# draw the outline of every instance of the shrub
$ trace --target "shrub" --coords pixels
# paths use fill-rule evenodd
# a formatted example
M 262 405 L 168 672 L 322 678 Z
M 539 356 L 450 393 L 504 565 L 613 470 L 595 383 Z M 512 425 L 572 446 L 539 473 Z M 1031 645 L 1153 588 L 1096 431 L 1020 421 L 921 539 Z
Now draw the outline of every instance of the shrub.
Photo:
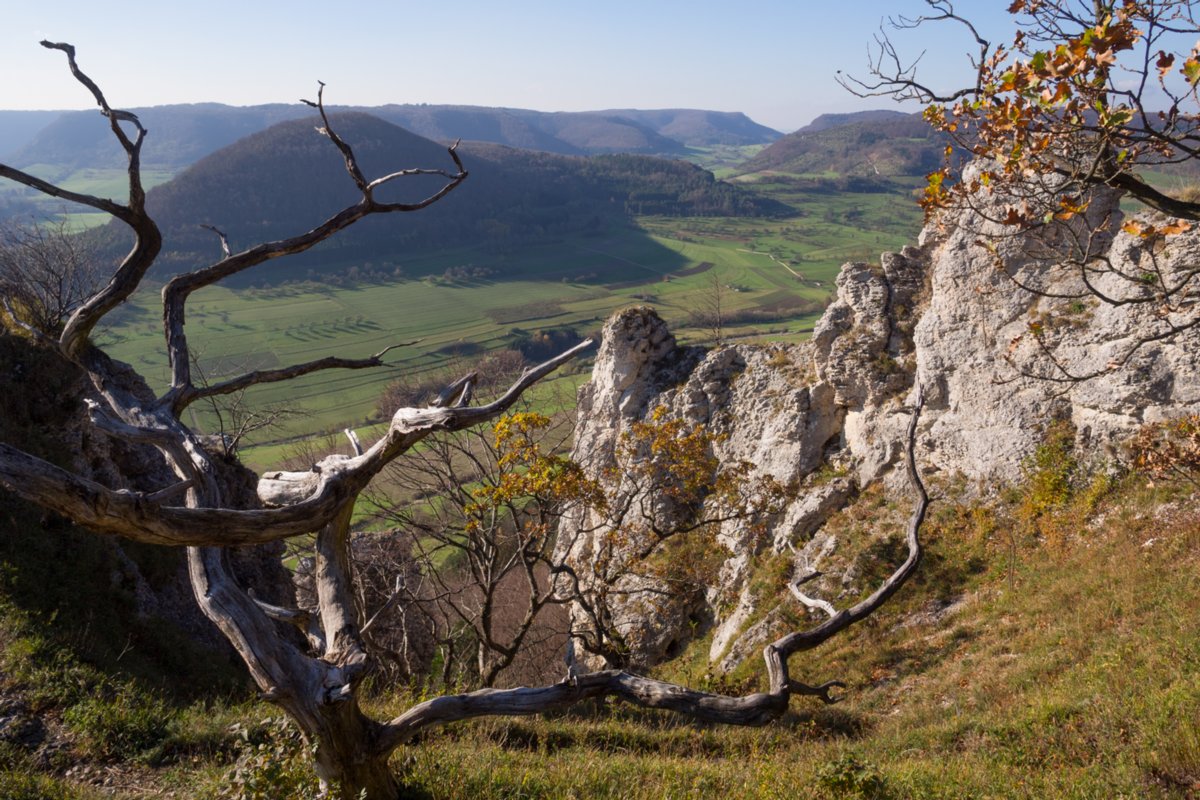
M 284 717 L 270 717 L 255 725 L 234 724 L 229 730 L 239 739 L 239 756 L 228 778 L 228 785 L 223 796 L 232 800 L 276 800 L 281 797 L 295 800 L 313 800 L 324 795 L 311 767 L 311 760 L 301 736 Z
M 817 778 L 820 785 L 829 791 L 836 797 L 852 797 L 867 800 L 885 800 L 891 796 L 884 779 L 871 763 L 860 761 L 855 755 L 847 753 L 840 756 L 835 760 L 822 765 L 817 772 Z
M 1182 477 L 1193 483 L 1200 483 L 1200 415 L 1192 414 L 1174 420 L 1144 425 L 1130 443 L 1134 468 L 1156 478 L 1164 478 L 1172 476 Z

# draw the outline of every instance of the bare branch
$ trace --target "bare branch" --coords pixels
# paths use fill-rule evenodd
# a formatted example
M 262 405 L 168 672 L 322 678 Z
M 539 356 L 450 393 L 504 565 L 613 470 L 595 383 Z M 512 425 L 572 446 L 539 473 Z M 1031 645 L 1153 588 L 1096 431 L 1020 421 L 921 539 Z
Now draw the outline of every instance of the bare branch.
M 950 103 L 975 94 L 981 89 L 980 67 L 988 60 L 991 46 L 968 19 L 956 13 L 951 3 L 941 0 L 925 0 L 932 10 L 940 13 L 909 18 L 902 16 L 887 19 L 887 27 L 882 25 L 875 38 L 876 53 L 868 58 L 868 73 L 872 78 L 865 80 L 838 71 L 835 77 L 838 84 L 857 97 L 892 97 L 899 101 L 914 100 L 923 103 Z M 968 57 L 977 72 L 975 84 L 945 93 L 937 91 L 917 80 L 917 68 L 924 54 L 923 50 L 912 62 L 905 63 L 888 34 L 886 27 L 896 30 L 907 30 L 938 22 L 951 22 L 962 26 L 967 30 L 979 48 L 978 57 Z
M 821 610 L 830 617 L 836 616 L 837 611 L 829 602 L 806 595 L 800 590 L 798 582 L 791 582 L 787 585 L 795 598 L 808 608 Z
M 916 569 L 922 554 L 919 536 L 929 501 L 927 493 L 916 466 L 915 455 L 916 431 L 924 401 L 923 388 L 919 383 L 915 390 L 914 411 L 908 428 L 906 451 L 906 469 L 910 486 L 917 500 L 906 531 L 908 554 L 905 560 L 872 594 L 849 609 L 839 611 L 823 624 L 808 631 L 789 634 L 768 647 L 777 649 L 784 659 L 794 653 L 813 648 L 850 626 L 871 615 L 898 591 Z
M 325 653 L 325 640 L 324 635 L 311 612 L 301 609 L 288 608 L 268 603 L 256 597 L 254 590 L 250 588 L 247 592 L 264 614 L 273 620 L 296 627 L 305 636 L 315 653 L 320 655 Z
M 216 234 L 219 238 L 221 249 L 223 255 L 226 259 L 231 255 L 231 251 L 227 236 L 223 231 L 212 225 L 206 224 L 201 224 L 200 227 Z
M 372 356 L 361 359 L 349 359 L 337 357 L 327 357 L 313 361 L 272 370 L 254 371 L 235 378 L 212 385 L 171 392 L 164 399 L 164 403 L 168 403 L 177 417 L 188 406 L 200 399 L 236 393 L 255 385 L 288 381 L 314 372 L 331 369 L 364 369 L 385 366 L 382 357 L 394 348 L 414 345 L 418 339 L 411 342 L 390 345 Z
M 317 109 L 322 120 L 323 127 L 317 128 L 317 132 L 329 138 L 343 155 L 347 171 L 356 185 L 365 197 L 369 198 L 371 188 L 362 173 L 352 149 L 335 131 L 331 125 L 323 103 L 324 82 L 318 81 L 319 86 L 317 102 L 301 99 L 304 104 Z
M 344 432 L 351 444 L 355 456 L 361 456 L 364 452 L 361 442 L 356 432 L 351 428 L 345 428 Z
M 530 715 L 569 707 L 585 700 L 614 696 L 640 707 L 671 710 L 702 721 L 748 726 L 761 726 L 778 718 L 787 708 L 787 694 L 756 693 L 743 697 L 730 697 L 702 692 L 618 670 L 607 670 L 588 674 L 548 686 L 502 690 L 484 689 L 466 694 L 443 696 L 420 703 L 386 724 L 379 743 L 380 753 L 387 753 L 409 740 L 425 728 L 458 720 L 486 716 Z
M 247 510 L 165 507 L 124 491 L 115 491 L 76 475 L 0 442 L 0 484 L 24 498 L 58 512 L 87 527 L 147 543 L 208 546 L 236 546 L 273 541 L 310 532 L 331 522 L 341 511 L 347 499 L 356 496 L 383 467 L 435 431 L 461 430 L 494 418 L 509 408 L 526 389 L 592 344 L 591 339 L 524 373 L 502 397 L 486 406 L 442 409 L 399 409 L 385 435 L 363 455 L 334 462 L 330 468 L 304 483 L 302 498 L 279 508 Z
M 98 429 L 115 438 L 128 441 L 162 445 L 174 441 L 173 432 L 163 429 L 136 427 L 112 418 L 96 401 L 86 397 L 84 402 L 88 410 L 89 421 Z
M 132 225 L 133 215 L 128 208 L 108 199 L 66 190 L 56 185 L 4 164 L 0 164 L 0 177 L 9 179 L 34 189 L 46 195 L 95 208 Z

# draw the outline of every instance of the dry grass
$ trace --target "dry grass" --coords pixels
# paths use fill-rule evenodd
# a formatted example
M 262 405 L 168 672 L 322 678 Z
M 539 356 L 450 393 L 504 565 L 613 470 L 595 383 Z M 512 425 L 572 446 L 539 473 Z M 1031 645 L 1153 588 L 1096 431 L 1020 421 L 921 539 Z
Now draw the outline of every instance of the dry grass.
M 792 665 L 798 678 L 814 682 L 838 677 L 850 684 L 845 701 L 830 708 L 799 697 L 786 718 L 761 730 L 709 726 L 609 703 L 546 718 L 484 720 L 433 731 L 397 755 L 393 763 L 414 797 L 443 798 L 895 798 L 1155 798 L 1200 796 L 1200 580 L 1200 497 L 1189 487 L 1131 477 L 1101 489 L 1083 480 L 1057 502 L 1044 504 L 1031 524 L 1026 493 L 1014 492 L 988 503 L 940 501 L 926 532 L 929 554 L 919 577 L 881 614 Z M 180 797 L 217 798 L 226 787 L 236 747 L 226 729 L 232 720 L 258 720 L 272 712 L 263 705 L 244 708 L 185 709 L 174 724 L 156 774 L 136 773 Z M 846 526 L 893 518 L 897 510 L 870 493 L 842 519 Z M 702 666 L 701 641 L 663 672 L 686 678 Z M 415 698 L 397 696 L 379 701 L 379 716 L 395 713 Z

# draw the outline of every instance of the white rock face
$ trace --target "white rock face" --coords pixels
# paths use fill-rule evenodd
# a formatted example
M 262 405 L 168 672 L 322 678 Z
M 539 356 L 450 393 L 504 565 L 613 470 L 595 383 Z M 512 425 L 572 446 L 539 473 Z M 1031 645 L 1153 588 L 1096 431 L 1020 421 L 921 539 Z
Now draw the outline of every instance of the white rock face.
M 928 226 L 921 236 L 929 255 L 930 300 L 913 333 L 917 371 L 928 400 L 922 443 L 930 466 L 980 481 L 1010 481 L 1020 474 L 1021 463 L 1041 442 L 1047 422 L 1064 419 L 1074 426 L 1081 452 L 1096 452 L 1129 436 L 1140 424 L 1200 410 L 1200 337 L 1192 330 L 1158 341 L 1138 342 L 1167 329 L 1155 304 L 1110 305 L 1097 300 L 1080 281 L 1078 265 L 1061 266 L 1036 257 L 1044 252 L 1064 250 L 1063 240 L 1090 238 L 1093 251 L 1089 264 L 1103 265 L 1109 274 L 1095 274 L 1092 285 L 1115 298 L 1130 296 L 1130 282 L 1113 276 L 1116 270 L 1132 276 L 1157 268 L 1171 281 L 1200 265 L 1200 231 L 1193 230 L 1149 246 L 1137 237 L 1120 231 L 1120 218 L 1110 225 L 1116 235 L 1097 234 L 1098 220 L 1115 209 L 1115 195 L 1093 196 L 1088 219 L 1022 236 L 976 215 L 961 215 L 949 231 Z M 1042 324 L 1056 363 L 1035 341 L 1030 325 Z M 1044 296 L 1019 289 L 1013 279 L 1052 295 L 1082 295 L 1077 298 Z M 1098 374 L 1090 380 L 1064 383 L 1063 378 Z M 1001 200 L 981 212 L 996 217 Z M 993 243 L 994 255 L 980 241 Z
M 638 633 L 634 664 L 650 664 L 673 652 L 694 632 L 713 629 L 712 662 L 728 670 L 764 643 L 779 617 L 750 592 L 750 571 L 760 548 L 793 556 L 792 577 L 801 578 L 845 544 L 821 532 L 823 523 L 862 488 L 878 480 L 900 484 L 899 463 L 915 377 L 927 392 L 917 448 L 924 471 L 963 476 L 982 486 L 1020 478 L 1022 462 L 1043 440 L 1047 423 L 1059 419 L 1073 424 L 1080 452 L 1099 457 L 1143 423 L 1200 411 L 1200 337 L 1195 330 L 1146 342 L 1147 337 L 1187 321 L 1186 311 L 1165 317 L 1154 304 L 1105 305 L 1091 296 L 1080 298 L 1080 268 L 1044 258 L 1072 241 L 1087 240 L 1089 262 L 1134 276 L 1153 270 L 1180 282 L 1200 266 L 1200 228 L 1152 242 L 1098 222 L 1115 209 L 1115 196 L 1094 196 L 1085 217 L 1019 234 L 988 220 L 1002 217 L 1003 199 L 924 230 L 920 246 L 882 255 L 880 265 L 846 264 L 837 280 L 837 294 L 808 343 L 796 346 L 679 348 L 654 310 L 639 307 L 620 312 L 607 322 L 592 381 L 580 390 L 580 419 L 574 456 L 600 475 L 622 433 L 660 404 L 674 417 L 703 425 L 715 436 L 714 451 L 724 461 L 748 461 L 782 483 L 802 486 L 795 502 L 763 537 L 751 536 L 734 523 L 723 526 L 718 540 L 730 551 L 717 584 L 702 598 L 683 598 L 666 612 L 648 616 L 631 600 L 623 625 Z M 592 548 L 588 539 L 563 530 L 560 558 L 585 571 Z M 1090 272 L 1095 287 L 1114 296 L 1128 296 L 1130 281 Z M 808 477 L 826 463 L 847 474 L 843 480 L 817 482 Z M 1044 379 L 1096 373 L 1100 376 L 1079 383 Z M 829 574 L 821 580 L 826 588 L 848 578 Z M 1042 295 L 1025 291 L 1016 283 L 1040 287 Z M 1030 332 L 1039 324 L 1044 348 Z
M 821 465 L 826 445 L 837 441 L 842 421 L 832 384 L 803 380 L 812 356 L 808 346 L 694 348 L 678 347 L 663 322 L 651 308 L 639 307 L 620 312 L 606 323 L 592 381 L 580 389 L 579 417 L 574 454 L 596 476 L 613 464 L 613 453 L 621 436 L 660 405 L 668 409 L 668 417 L 702 425 L 712 435 L 714 452 L 724 462 L 746 461 L 755 465 L 756 474 L 772 476 L 782 484 L 794 483 Z M 632 660 L 636 666 L 655 662 L 682 645 L 693 630 L 705 630 L 715 614 L 704 596 L 674 598 L 665 604 L 656 593 L 661 587 L 633 581 L 617 587 L 628 596 L 616 625 L 636 645 Z M 731 553 L 722 571 L 723 590 L 735 597 L 753 551 L 767 543 L 788 541 L 787 528 L 803 529 L 807 534 L 820 525 L 798 505 L 765 537 L 753 537 L 738 524 L 722 526 L 718 539 Z M 584 573 L 596 552 L 594 536 L 577 534 L 595 529 L 597 519 L 567 519 L 559 533 L 560 558 Z M 652 614 L 644 595 L 656 594 Z M 597 659 L 583 659 L 590 666 L 599 666 Z M 574 622 L 586 624 L 578 612 Z

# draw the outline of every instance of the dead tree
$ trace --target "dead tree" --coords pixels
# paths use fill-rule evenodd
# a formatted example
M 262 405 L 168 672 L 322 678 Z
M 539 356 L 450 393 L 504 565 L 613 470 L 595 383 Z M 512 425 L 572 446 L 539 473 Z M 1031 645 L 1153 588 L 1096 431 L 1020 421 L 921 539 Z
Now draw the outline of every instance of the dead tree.
M 480 691 L 428 699 L 387 722 L 370 719 L 361 709 L 356 695 L 371 666 L 361 640 L 365 623 L 356 611 L 348 546 L 353 505 L 373 477 L 432 433 L 463 430 L 500 415 L 530 386 L 590 345 L 588 341 L 524 373 L 497 400 L 474 408 L 461 404 L 462 387 L 441 405 L 396 410 L 383 437 L 360 453 L 327 456 L 305 472 L 266 472 L 258 482 L 259 507 L 237 507 L 223 485 L 221 466 L 182 417 L 192 403 L 328 369 L 366 369 L 382 365 L 386 350 L 363 359 L 330 358 L 247 374 L 204 386 L 193 379 L 185 321 L 188 299 L 198 290 L 276 258 L 303 252 L 367 216 L 424 209 L 457 188 L 468 177 L 453 147 L 448 150 L 454 169 L 404 169 L 371 180 L 361 172 L 351 146 L 335 133 L 318 92 L 319 130 L 340 152 L 360 198 L 307 232 L 235 252 L 219 233 L 224 255 L 212 265 L 173 277 L 162 290 L 165 344 L 170 366 L 170 386 L 159 396 L 130 368 L 111 359 L 89 339 L 92 330 L 138 288 L 160 252 L 163 237 L 146 210 L 139 155 L 147 132 L 135 115 L 111 107 L 98 86 L 78 67 L 71 44 L 44 42 L 42 46 L 65 53 L 72 75 L 89 90 L 128 157 L 128 195 L 124 204 L 67 189 L 0 163 L 0 176 L 47 194 L 102 211 L 123 222 L 134 234 L 134 244 L 106 285 L 86 296 L 54 335 L 29 327 L 29 335 L 77 365 L 90 378 L 90 421 L 97 433 L 157 448 L 176 475 L 177 482 L 145 492 L 113 489 L 0 442 L 0 485 L 93 531 L 146 543 L 186 547 L 189 575 L 198 604 L 238 651 L 264 698 L 284 708 L 313 749 L 317 773 L 340 798 L 395 798 L 400 787 L 388 767 L 389 754 L 427 727 L 470 717 L 536 713 L 610 695 L 641 706 L 670 709 L 702 720 L 755 726 L 780 717 L 793 694 L 817 695 L 829 702 L 832 681 L 813 688 L 790 678 L 788 659 L 817 645 L 876 611 L 910 577 L 922 553 L 917 535 L 928 503 L 911 459 L 916 417 L 909 433 L 909 474 L 918 498 L 907 533 L 908 557 L 873 594 L 810 630 L 789 634 L 764 648 L 769 690 L 744 697 L 727 697 L 695 691 L 612 669 L 537 688 Z M 224 548 L 314 535 L 314 575 L 318 606 L 312 613 L 262 604 L 235 580 L 226 563 Z M 374 196 L 379 187 L 418 173 L 443 176 L 443 186 L 423 200 L 408 204 L 382 202 Z M 280 624 L 297 626 L 307 638 L 307 651 L 281 633 Z

